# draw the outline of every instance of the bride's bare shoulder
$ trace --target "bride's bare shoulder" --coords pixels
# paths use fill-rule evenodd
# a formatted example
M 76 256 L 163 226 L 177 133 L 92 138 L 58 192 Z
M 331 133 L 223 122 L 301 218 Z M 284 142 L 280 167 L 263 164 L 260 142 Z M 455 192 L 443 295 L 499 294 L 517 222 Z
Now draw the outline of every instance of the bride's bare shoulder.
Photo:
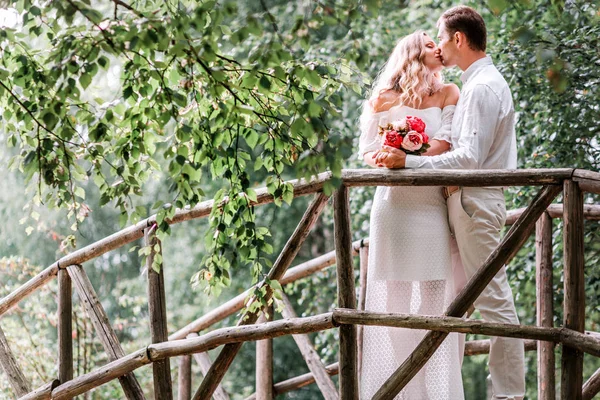
M 450 84 L 444 84 L 443 90 L 444 96 L 444 102 L 443 107 L 450 105 L 456 105 L 458 101 L 460 95 L 460 91 L 457 85 L 452 83 L 448 83 Z
M 369 104 L 374 112 L 381 112 L 386 111 L 398 103 L 398 99 L 399 99 L 398 95 L 395 91 L 391 90 L 386 91 L 382 92 L 376 97 L 369 100 Z

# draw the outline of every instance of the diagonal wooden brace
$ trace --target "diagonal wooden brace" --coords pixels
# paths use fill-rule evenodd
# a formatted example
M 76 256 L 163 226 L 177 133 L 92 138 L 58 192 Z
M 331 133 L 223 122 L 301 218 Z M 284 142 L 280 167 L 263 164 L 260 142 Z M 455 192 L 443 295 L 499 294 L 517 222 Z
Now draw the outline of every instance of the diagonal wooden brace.
M 313 375 L 324 399 L 329 400 L 338 400 L 337 390 L 326 369 L 315 350 L 312 342 L 307 334 L 295 334 L 293 337 L 309 369 Z M 282 300 L 284 306 L 283 309 L 282 314 L 284 318 L 298 318 L 293 307 L 287 296 L 283 293 Z
M 296 229 L 286 244 L 267 276 L 268 280 L 278 280 L 282 278 L 287 269 L 291 264 L 314 224 L 318 218 L 326 204 L 329 197 L 322 193 L 318 193 L 306 211 Z M 240 343 L 226 344 L 205 376 L 200 386 L 192 399 L 197 400 L 204 399 L 209 400 L 225 374 L 242 345 L 241 341 Z M 257 321 L 260 311 L 251 313 L 246 311 L 239 320 L 238 325 L 249 325 L 253 324 Z M 269 300 L 272 296 L 272 291 L 267 288 L 266 299 Z
M 81 265 L 70 265 L 67 270 L 71 278 L 76 290 L 101 342 L 109 360 L 114 361 L 125 357 L 124 351 L 110 323 L 106 312 L 101 304 L 93 287 L 85 271 Z M 131 372 L 118 378 L 127 399 L 132 400 L 145 399 L 142 389 L 134 374 Z

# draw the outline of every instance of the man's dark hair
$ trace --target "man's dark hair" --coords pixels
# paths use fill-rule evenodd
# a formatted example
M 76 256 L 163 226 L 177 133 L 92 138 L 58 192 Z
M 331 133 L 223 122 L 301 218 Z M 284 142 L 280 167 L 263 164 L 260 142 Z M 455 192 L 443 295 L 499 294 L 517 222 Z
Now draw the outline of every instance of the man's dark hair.
M 452 35 L 457 32 L 461 32 L 465 35 L 472 50 L 486 51 L 487 33 L 485 23 L 483 19 L 479 13 L 473 9 L 467 6 L 456 6 L 444 12 L 440 18 L 438 24 L 443 21 L 446 29 L 450 35 Z

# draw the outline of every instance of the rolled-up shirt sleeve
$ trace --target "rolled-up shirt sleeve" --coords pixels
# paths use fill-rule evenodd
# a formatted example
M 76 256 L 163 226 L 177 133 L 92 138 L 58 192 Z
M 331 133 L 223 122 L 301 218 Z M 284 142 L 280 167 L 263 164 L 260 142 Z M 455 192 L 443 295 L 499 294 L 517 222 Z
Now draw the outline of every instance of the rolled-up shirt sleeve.
M 441 127 L 432 135 L 431 140 L 442 140 L 452 144 L 451 136 L 451 130 L 453 118 L 456 107 L 455 105 L 449 105 L 443 108 L 441 118 Z
M 501 111 L 501 100 L 491 88 L 484 84 L 478 84 L 461 99 L 462 104 L 461 109 L 466 111 L 461 124 L 458 142 L 452 151 L 437 156 L 421 156 L 407 155 L 405 164 L 405 168 L 444 169 L 476 169 L 481 167 L 481 163 L 486 159 L 494 140 L 494 135 Z

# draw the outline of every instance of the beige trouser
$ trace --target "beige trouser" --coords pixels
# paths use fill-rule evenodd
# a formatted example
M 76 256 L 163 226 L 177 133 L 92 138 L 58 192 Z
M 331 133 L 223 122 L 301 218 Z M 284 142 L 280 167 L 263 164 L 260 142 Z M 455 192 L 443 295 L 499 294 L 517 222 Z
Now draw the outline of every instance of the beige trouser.
M 450 229 L 456 240 L 466 278 L 471 278 L 497 246 L 500 240 L 500 231 L 504 224 L 506 216 L 504 195 L 501 188 L 472 188 L 464 187 L 447 199 Z M 525 391 L 524 356 L 524 344 L 521 339 L 492 337 L 489 358 L 489 366 L 492 382 L 493 400 L 506 399 L 523 399 Z M 484 320 L 489 322 L 519 324 L 514 304 L 513 295 L 508 283 L 505 268 L 503 266 L 474 303 Z

